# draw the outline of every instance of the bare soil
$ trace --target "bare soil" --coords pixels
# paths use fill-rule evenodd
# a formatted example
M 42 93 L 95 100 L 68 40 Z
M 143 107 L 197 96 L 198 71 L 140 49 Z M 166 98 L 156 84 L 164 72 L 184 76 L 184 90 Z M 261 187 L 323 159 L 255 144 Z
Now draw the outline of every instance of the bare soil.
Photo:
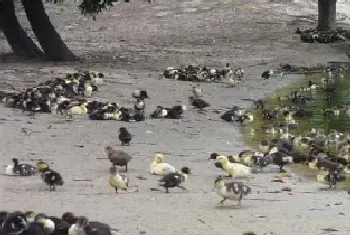
M 276 167 L 268 167 L 265 173 L 256 175 L 249 183 L 254 192 L 244 200 L 242 209 L 232 207 L 236 202 L 227 202 L 227 206 L 217 206 L 219 199 L 212 191 L 215 177 L 223 172 L 206 159 L 213 151 L 225 154 L 237 153 L 246 148 L 238 126 L 220 121 L 219 114 L 211 112 L 216 109 L 223 110 L 234 105 L 248 107 L 250 103 L 239 99 L 246 98 L 262 98 L 265 94 L 288 85 L 302 78 L 294 75 L 283 81 L 273 78 L 264 88 L 259 75 L 266 69 L 278 67 L 281 62 L 304 66 L 311 66 L 333 60 L 348 60 L 343 50 L 347 45 L 301 44 L 298 35 L 293 34 L 297 27 L 315 27 L 316 6 L 313 2 L 271 1 L 210 1 L 206 0 L 178 1 L 157 0 L 151 4 L 136 2 L 129 4 L 118 4 L 107 12 L 98 16 L 97 21 L 81 16 L 76 5 L 47 5 L 47 12 L 66 43 L 76 54 L 84 58 L 84 62 L 68 63 L 38 63 L 14 62 L 11 56 L 4 56 L 0 68 L 1 77 L 18 88 L 29 86 L 43 80 L 59 76 L 76 69 L 90 69 L 104 72 L 107 78 L 100 92 L 94 94 L 94 99 L 116 101 L 125 106 L 132 106 L 131 91 L 138 88 L 147 90 L 150 95 L 146 110 L 150 113 L 158 105 L 171 106 L 182 103 L 187 105 L 192 83 L 159 79 L 159 75 L 168 66 L 178 67 L 183 63 L 199 62 L 210 67 L 222 68 L 227 61 L 235 68 L 241 67 L 247 72 L 244 81 L 235 88 L 227 88 L 224 83 L 203 84 L 204 98 L 212 105 L 205 115 L 199 114 L 191 108 L 185 113 L 183 120 L 148 120 L 144 122 L 132 123 L 109 121 L 91 121 L 86 117 L 76 118 L 71 122 L 63 122 L 58 118 L 43 114 L 31 119 L 20 111 L 1 107 L 0 154 L 3 164 L 10 163 L 12 157 L 16 157 L 25 162 L 39 158 L 52 164 L 53 168 L 63 175 L 66 184 L 54 193 L 47 191 L 38 176 L 25 178 L 0 176 L 1 210 L 33 210 L 59 216 L 66 211 L 87 215 L 90 219 L 103 221 L 120 230 L 118 234 L 192 234 L 232 235 L 251 230 L 259 234 L 297 235 L 312 234 L 347 234 L 350 228 L 348 224 L 349 199 L 345 192 L 319 192 L 319 184 L 297 176 L 285 183 L 272 183 L 270 178 L 278 172 Z M 150 192 L 150 188 L 156 186 L 158 177 L 150 176 L 147 171 L 156 152 L 163 152 L 167 161 L 177 167 L 189 166 L 194 173 L 186 184 L 188 192 L 175 189 L 169 194 L 158 192 Z M 103 149 L 107 144 L 124 150 L 134 156 L 127 174 L 131 179 L 131 184 L 139 186 L 139 193 L 118 194 L 106 183 L 110 161 L 95 159 L 105 157 Z M 134 136 L 130 147 L 120 147 L 117 130 L 122 126 L 127 127 Z M 7 53 L 11 51 L 1 36 L 0 52 Z M 292 186 L 292 192 L 271 193 L 285 186 Z M 30 29 L 21 10 L 18 15 L 26 29 Z M 74 181 L 74 179 L 91 179 L 91 182 Z M 20 128 L 26 128 L 30 134 L 23 134 Z M 148 180 L 138 180 L 136 176 L 144 176 Z M 339 231 L 324 232 L 328 227 Z

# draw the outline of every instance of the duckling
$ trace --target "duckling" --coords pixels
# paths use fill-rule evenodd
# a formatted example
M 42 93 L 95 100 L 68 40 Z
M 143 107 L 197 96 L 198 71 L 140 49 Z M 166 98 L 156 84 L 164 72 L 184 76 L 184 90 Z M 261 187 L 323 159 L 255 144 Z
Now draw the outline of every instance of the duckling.
M 326 170 L 320 170 L 317 176 L 317 181 L 324 184 L 328 184 L 330 189 L 333 185 L 334 189 L 338 183 L 343 182 L 347 180 L 347 177 L 346 172 L 342 171 L 333 171 L 333 172 Z
M 61 219 L 71 225 L 75 223 L 76 223 L 76 222 L 78 218 L 71 212 L 66 212 L 62 214 Z
M 327 109 L 323 108 L 322 111 L 323 109 L 323 115 L 326 117 L 339 116 L 340 114 L 340 110 L 337 108 Z
M 237 68 L 239 69 L 235 69 L 233 72 L 233 73 L 240 81 L 244 76 L 244 70 L 241 68 Z
M 86 231 L 89 224 L 89 223 L 88 219 L 84 216 L 80 216 L 76 218 L 76 220 L 71 226 L 68 231 L 68 235 L 87 235 L 87 231 Z
M 224 181 L 222 176 L 216 177 L 215 184 L 217 194 L 223 198 L 220 202 L 222 204 L 227 200 L 231 200 L 238 201 L 238 205 L 236 206 L 241 206 L 241 201 L 245 195 L 251 193 L 251 188 L 238 181 L 230 181 L 226 182 Z
M 144 100 L 140 99 L 136 99 L 138 100 L 135 102 L 134 108 L 137 110 L 144 110 L 145 108 L 145 104 Z
M 263 153 L 268 153 L 270 149 L 270 145 L 268 140 L 261 140 L 259 145 L 258 146 L 259 150 Z
M 196 98 L 192 96 L 190 98 L 189 96 L 189 101 L 190 101 L 192 106 L 198 109 L 203 110 L 205 108 L 210 106 L 210 104 L 202 99 Z
M 117 165 L 118 166 L 125 166 L 125 170 L 128 171 L 128 164 L 131 160 L 132 158 L 130 155 L 123 151 L 119 150 L 114 150 L 111 146 L 107 146 L 106 148 L 105 146 L 105 151 L 110 161 L 113 165 L 113 166 Z
M 44 231 L 44 235 L 49 235 L 53 233 L 55 229 L 55 223 L 44 214 L 40 214 L 42 213 L 35 215 L 35 221 L 42 224 L 43 226 Z
M 245 177 L 250 176 L 252 172 L 250 167 L 245 166 L 239 163 L 230 163 L 227 157 L 221 155 L 216 158 L 216 162 L 220 163 L 222 166 L 224 171 L 230 175 L 228 176 L 235 177 Z
M 202 89 L 200 85 L 201 84 L 196 84 L 198 85 L 194 86 L 192 91 L 195 98 L 203 97 L 202 96 L 203 91 Z
M 175 173 L 175 167 L 169 164 L 164 162 L 164 156 L 165 155 L 158 153 L 155 157 L 153 162 L 151 164 L 149 170 L 150 174 L 161 175 L 165 175 L 171 173 Z
M 54 191 L 57 189 L 54 187 L 58 186 L 61 186 L 65 183 L 64 182 L 60 174 L 57 172 L 53 170 L 51 170 L 47 164 L 43 162 L 38 162 L 37 165 L 38 170 L 42 173 L 41 176 L 42 179 L 45 184 L 49 185 L 49 191 Z
M 116 193 L 118 193 L 118 188 L 123 189 L 121 190 L 127 191 L 128 186 L 129 184 L 129 180 L 127 176 L 119 174 L 118 168 L 114 165 L 115 166 L 110 167 L 110 173 L 108 179 L 110 186 L 115 188 Z
M 129 145 L 130 140 L 131 142 L 132 137 L 131 135 L 125 127 L 121 127 L 119 130 L 119 134 L 120 133 L 118 137 L 121 142 L 122 146 L 127 145 Z
M 148 99 L 150 99 L 148 95 L 147 91 L 143 90 L 136 90 L 132 92 L 132 97 L 138 99 L 143 100 L 147 98 Z
M 89 98 L 91 98 L 93 90 L 93 88 L 90 82 L 85 82 L 84 85 L 84 94 L 83 92 L 84 97 Z
M 2 224 L 1 230 L 1 234 L 8 235 L 17 235 L 26 234 L 29 228 L 29 225 L 24 214 L 22 212 L 18 211 L 8 214 Z
M 152 118 L 163 118 L 167 117 L 168 113 L 168 112 L 169 111 L 161 106 L 157 106 L 157 107 L 154 112 L 149 116 Z
M 170 173 L 165 175 L 159 180 L 157 180 L 161 183 L 157 185 L 165 188 L 166 189 L 166 193 L 169 193 L 169 188 L 178 187 L 182 189 L 183 190 L 187 190 L 186 188 L 181 185 L 183 183 L 187 181 L 187 178 L 190 173 L 191 175 L 191 169 L 187 167 L 182 167 L 184 168 L 181 168 L 180 172 Z
M 37 170 L 33 165 L 27 164 L 19 164 L 17 158 L 13 158 L 12 160 L 13 164 L 8 165 L 6 168 L 6 173 L 4 174 L 11 176 L 15 175 L 26 176 L 31 176 L 35 174 L 36 174 Z
M 83 104 L 79 106 L 74 106 L 67 110 L 67 115 L 71 117 L 74 115 L 74 116 L 77 115 L 81 116 L 87 114 L 88 110 L 86 106 Z
M 231 87 L 236 87 L 236 86 L 238 83 L 238 81 L 231 76 L 229 76 L 228 79 L 228 86 Z

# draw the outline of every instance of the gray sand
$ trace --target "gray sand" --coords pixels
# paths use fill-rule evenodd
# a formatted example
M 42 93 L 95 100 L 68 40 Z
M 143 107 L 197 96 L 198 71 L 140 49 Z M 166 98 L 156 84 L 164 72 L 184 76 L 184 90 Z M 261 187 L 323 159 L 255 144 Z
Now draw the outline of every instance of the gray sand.
M 277 167 L 267 167 L 267 173 L 255 175 L 251 183 L 254 192 L 246 199 L 268 199 L 274 201 L 244 200 L 242 210 L 231 207 L 237 202 L 227 202 L 225 206 L 217 206 L 219 198 L 212 190 L 215 177 L 223 172 L 206 159 L 212 151 L 227 154 L 237 153 L 246 148 L 237 125 L 219 121 L 219 114 L 212 113 L 213 109 L 223 110 L 234 105 L 249 107 L 250 103 L 239 99 L 244 98 L 261 98 L 268 93 L 297 81 L 301 77 L 291 76 L 286 80 L 271 79 L 267 87 L 262 87 L 260 76 L 263 70 L 278 66 L 279 62 L 289 62 L 299 65 L 313 65 L 331 60 L 345 60 L 345 53 L 340 54 L 334 46 L 318 44 L 302 44 L 293 33 L 297 25 L 314 26 L 316 4 L 288 4 L 249 3 L 245 1 L 178 1 L 170 4 L 162 0 L 150 6 L 137 3 L 121 5 L 98 17 L 96 23 L 79 15 L 76 7 L 58 6 L 48 6 L 48 13 L 64 39 L 78 55 L 92 55 L 91 60 L 85 64 L 56 65 L 0 63 L 2 76 L 17 87 L 28 86 L 30 82 L 59 76 L 75 68 L 92 68 L 104 72 L 108 77 L 100 92 L 93 95 L 96 99 L 116 101 L 125 106 L 132 106 L 131 91 L 138 88 L 147 89 L 152 99 L 146 103 L 148 114 L 158 105 L 172 106 L 181 102 L 189 107 L 187 98 L 190 94 L 192 83 L 157 79 L 163 69 L 169 66 L 177 67 L 183 62 L 204 62 L 208 65 L 223 67 L 225 62 L 231 62 L 232 66 L 245 68 L 247 78 L 235 88 L 226 88 L 225 84 L 203 84 L 204 97 L 212 106 L 204 116 L 189 108 L 182 120 L 148 120 L 144 122 L 132 123 L 109 121 L 90 121 L 87 117 L 75 118 L 73 122 L 60 123 L 59 118 L 48 115 L 38 115 L 34 121 L 17 110 L 0 107 L 1 144 L 0 153 L 4 164 L 10 163 L 12 157 L 29 162 L 31 158 L 41 158 L 45 161 L 52 163 L 52 167 L 63 175 L 66 184 L 53 194 L 45 190 L 39 176 L 25 178 L 0 176 L 1 210 L 34 210 L 60 216 L 65 210 L 87 215 L 90 219 L 103 221 L 120 230 L 119 234 L 191 234 L 236 235 L 248 230 L 261 234 L 296 235 L 325 233 L 320 229 L 333 228 L 340 231 L 327 234 L 347 234 L 350 228 L 348 224 L 349 198 L 345 192 L 319 192 L 320 184 L 295 176 L 288 183 L 271 183 L 271 179 L 277 172 Z M 166 161 L 177 167 L 190 166 L 194 174 L 187 183 L 188 193 L 174 188 L 170 194 L 151 192 L 150 188 L 156 186 L 158 177 L 149 175 L 147 170 L 156 152 L 164 152 Z M 134 157 L 130 165 L 128 175 L 131 179 L 131 185 L 139 185 L 139 192 L 117 195 L 107 182 L 109 160 L 96 160 L 97 157 L 106 157 L 103 149 L 106 145 L 125 150 Z M 117 136 L 120 126 L 126 126 L 134 136 L 130 147 L 121 147 Z M 278 190 L 285 186 L 290 186 L 293 192 L 267 193 Z M 92 182 L 77 182 L 72 179 L 92 179 Z M 27 135 L 21 133 L 21 128 L 27 128 L 31 133 Z M 115 55 L 120 56 L 112 63 L 107 63 Z M 136 176 L 145 176 L 147 180 L 138 180 Z M 297 17 L 312 13 L 311 17 Z M 2 49 L 9 51 L 6 44 Z M 109 19 L 105 26 L 102 22 Z

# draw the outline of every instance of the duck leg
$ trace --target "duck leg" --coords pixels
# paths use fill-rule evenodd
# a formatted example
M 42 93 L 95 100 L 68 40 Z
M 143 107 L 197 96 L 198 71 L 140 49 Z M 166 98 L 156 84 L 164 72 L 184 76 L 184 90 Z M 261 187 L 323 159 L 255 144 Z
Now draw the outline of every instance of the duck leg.
M 168 187 L 164 187 L 166 188 L 166 193 L 169 193 L 169 191 Z
M 176 186 L 176 187 L 180 188 L 184 191 L 188 191 L 186 190 L 188 189 L 180 185 Z
M 223 198 L 220 202 L 220 204 L 223 204 L 224 202 L 225 200 L 226 202 L 227 198 Z
M 280 165 L 280 173 L 285 173 L 286 171 L 287 170 L 283 169 L 283 165 Z
M 115 190 L 117 194 L 118 192 L 118 188 L 116 186 Z
M 126 168 L 125 168 L 127 172 L 128 170 L 128 165 L 126 163 Z

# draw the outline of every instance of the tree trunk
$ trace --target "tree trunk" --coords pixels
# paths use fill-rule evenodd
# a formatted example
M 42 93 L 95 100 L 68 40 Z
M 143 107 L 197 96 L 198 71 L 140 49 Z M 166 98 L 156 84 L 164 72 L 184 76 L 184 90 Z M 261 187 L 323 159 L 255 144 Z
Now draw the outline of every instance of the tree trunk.
M 317 29 L 320 31 L 336 31 L 336 4 L 337 0 L 318 0 L 318 24 Z
M 18 21 L 16 16 L 15 11 L 13 0 L 0 0 L 0 27 L 7 41 L 16 55 L 22 57 L 26 59 L 44 59 L 44 54 L 27 34 Z
M 49 18 L 45 11 L 45 9 L 42 0 L 21 0 L 22 4 L 25 10 L 27 18 L 32 26 L 32 29 L 35 34 L 37 39 L 41 45 L 45 53 L 46 59 L 50 61 L 70 61 L 78 59 L 68 48 L 62 40 L 60 36 L 56 31 Z

